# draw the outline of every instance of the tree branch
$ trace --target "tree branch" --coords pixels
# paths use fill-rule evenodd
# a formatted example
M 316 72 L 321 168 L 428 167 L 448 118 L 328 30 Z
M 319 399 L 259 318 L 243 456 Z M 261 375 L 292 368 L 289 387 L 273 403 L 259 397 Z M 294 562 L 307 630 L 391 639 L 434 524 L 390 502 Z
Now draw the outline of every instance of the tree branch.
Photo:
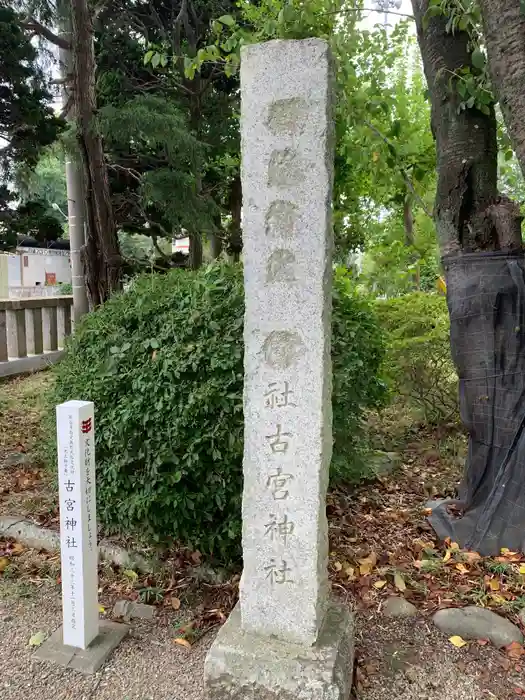
M 67 50 L 71 50 L 71 44 L 65 39 L 57 35 L 32 17 L 22 25 L 27 29 L 42 37 L 62 49 Z
M 158 238 L 156 235 L 152 235 L 151 237 L 154 247 L 161 257 L 171 263 L 171 257 L 165 254 L 161 249 L 158 243 Z
M 433 215 L 427 208 L 425 203 L 421 197 L 417 192 L 411 180 L 402 166 L 398 166 L 400 172 L 406 184 L 420 205 L 427 216 L 433 219 Z M 392 145 L 386 136 L 381 133 L 372 123 L 365 119 L 364 122 L 388 147 Z

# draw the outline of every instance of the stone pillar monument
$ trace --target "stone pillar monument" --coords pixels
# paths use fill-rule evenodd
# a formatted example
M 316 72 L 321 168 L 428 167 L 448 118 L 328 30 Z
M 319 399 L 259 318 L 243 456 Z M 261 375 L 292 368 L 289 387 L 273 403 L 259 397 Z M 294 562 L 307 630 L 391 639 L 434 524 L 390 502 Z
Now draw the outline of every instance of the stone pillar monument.
M 297 41 L 274 41 L 244 48 L 241 56 L 243 229 L 246 309 L 245 336 L 243 548 L 244 564 L 239 604 L 219 633 L 205 663 L 205 686 L 210 700 L 347 700 L 350 690 L 353 661 L 352 620 L 347 610 L 330 600 L 327 572 L 328 538 L 325 504 L 332 442 L 331 423 L 331 365 L 330 361 L 332 249 L 331 209 L 333 165 L 332 75 L 328 45 L 320 39 Z

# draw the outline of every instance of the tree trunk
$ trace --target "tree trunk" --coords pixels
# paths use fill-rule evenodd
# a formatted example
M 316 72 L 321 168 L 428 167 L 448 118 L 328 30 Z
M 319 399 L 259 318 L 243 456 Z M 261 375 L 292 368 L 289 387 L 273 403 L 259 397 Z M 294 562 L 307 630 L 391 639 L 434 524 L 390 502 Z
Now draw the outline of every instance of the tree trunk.
M 240 174 L 233 179 L 230 187 L 229 206 L 232 221 L 230 227 L 229 251 L 232 256 L 234 262 L 238 262 L 242 251 L 242 224 L 241 220 L 242 204 L 242 188 Z
M 120 288 L 121 262 L 116 227 L 114 221 L 106 166 L 101 138 L 95 120 L 96 108 L 95 85 L 95 63 L 92 22 L 87 0 L 71 0 L 72 38 L 72 46 L 74 59 L 74 75 L 75 103 L 78 125 L 78 135 L 86 182 L 87 224 L 87 236 L 84 260 L 87 284 L 92 306 L 96 306 L 107 300 L 112 292 Z
M 82 250 L 85 243 L 85 226 L 83 170 L 77 152 L 66 153 L 65 171 L 68 206 L 68 223 L 72 277 L 73 309 L 73 319 L 76 324 L 89 309 L 82 259 Z M 72 74 L 73 64 L 71 48 L 60 48 L 60 63 L 61 77 L 64 82 L 62 93 L 62 103 L 66 118 L 70 122 L 75 122 L 74 93 L 72 87 Z M 70 47 L 71 41 L 71 24 L 67 17 L 70 9 L 66 7 L 60 7 L 61 21 L 61 35 L 67 42 Z
M 195 270 L 199 269 L 202 265 L 203 261 L 203 252 L 202 239 L 200 233 L 190 233 L 189 237 L 190 241 L 189 258 L 189 269 Z
M 211 258 L 214 260 L 218 259 L 222 253 L 223 245 L 222 239 L 216 234 L 210 234 L 210 250 Z
M 525 15 L 520 0 L 480 0 L 485 38 L 489 60 L 489 67 L 495 92 L 502 110 L 515 153 L 525 175 Z
M 512 499 L 513 477 L 523 491 L 524 472 L 518 468 L 525 456 L 508 458 L 525 425 L 524 402 L 518 400 L 525 392 L 521 377 L 525 377 L 525 271 L 521 243 L 521 223 L 518 206 L 498 193 L 496 125 L 494 104 L 487 115 L 475 109 L 460 109 L 460 99 L 454 87 L 454 75 L 463 67 L 473 67 L 465 32 L 446 33 L 447 18 L 435 17 L 426 25 L 423 20 L 430 0 L 412 0 L 420 47 L 432 104 L 431 121 L 437 149 L 438 179 L 434 216 L 447 282 L 447 298 L 451 321 L 451 351 L 458 373 L 462 419 L 469 434 L 469 452 L 459 500 L 460 517 L 455 517 L 446 503 L 434 508 L 430 521 L 440 537 L 449 536 L 462 546 L 486 554 L 496 554 L 502 546 L 520 549 L 525 545 L 525 521 L 516 526 L 506 511 L 506 502 Z

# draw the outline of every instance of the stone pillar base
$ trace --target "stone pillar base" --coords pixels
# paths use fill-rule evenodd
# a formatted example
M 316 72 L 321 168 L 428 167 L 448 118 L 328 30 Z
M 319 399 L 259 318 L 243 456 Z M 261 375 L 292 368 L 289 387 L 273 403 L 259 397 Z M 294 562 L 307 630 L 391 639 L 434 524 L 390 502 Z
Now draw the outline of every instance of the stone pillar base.
M 317 644 L 308 648 L 269 637 L 264 637 L 244 632 L 241 628 L 240 606 L 236 607 L 219 633 L 207 656 L 204 671 L 205 690 L 209 700 L 349 700 L 352 682 L 354 655 L 354 626 L 353 617 L 345 607 L 333 602 L 329 607 Z

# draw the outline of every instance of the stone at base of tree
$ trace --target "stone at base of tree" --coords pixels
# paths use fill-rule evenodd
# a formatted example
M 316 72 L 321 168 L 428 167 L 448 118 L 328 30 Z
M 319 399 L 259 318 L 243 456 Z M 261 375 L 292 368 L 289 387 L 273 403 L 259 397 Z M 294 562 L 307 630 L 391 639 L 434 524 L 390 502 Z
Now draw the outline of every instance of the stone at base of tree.
M 276 639 L 247 633 L 241 629 L 240 607 L 236 607 L 219 633 L 207 656 L 204 671 L 205 687 L 209 700 L 300 700 L 349 700 L 352 681 L 354 654 L 354 626 L 353 617 L 347 609 L 334 601 L 329 607 L 317 644 L 312 647 L 305 647 Z
M 387 617 L 396 618 L 402 618 L 417 616 L 417 609 L 413 604 L 401 597 L 395 596 L 390 596 L 383 605 L 383 614 Z
M 112 613 L 115 617 L 122 618 L 125 622 L 129 622 L 132 618 L 150 619 L 148 620 L 154 619 L 156 612 L 154 606 L 143 604 L 128 600 L 118 600 L 114 605 Z
M 114 622 L 101 620 L 99 634 L 89 647 L 85 650 L 63 644 L 63 632 L 61 626 L 34 652 L 34 658 L 43 661 L 49 661 L 64 667 L 77 670 L 88 675 L 96 673 L 107 660 L 118 645 L 127 634 L 129 629 L 126 625 Z
M 3 466 L 6 468 L 12 467 L 25 466 L 32 464 L 34 462 L 34 458 L 30 454 L 17 452 L 9 455 L 6 458 Z
M 437 627 L 447 636 L 458 635 L 466 640 L 489 639 L 498 649 L 514 642 L 523 643 L 524 639 L 522 633 L 516 625 L 492 611 L 474 606 L 469 606 L 464 608 L 452 608 L 441 610 L 434 614 L 433 620 Z

